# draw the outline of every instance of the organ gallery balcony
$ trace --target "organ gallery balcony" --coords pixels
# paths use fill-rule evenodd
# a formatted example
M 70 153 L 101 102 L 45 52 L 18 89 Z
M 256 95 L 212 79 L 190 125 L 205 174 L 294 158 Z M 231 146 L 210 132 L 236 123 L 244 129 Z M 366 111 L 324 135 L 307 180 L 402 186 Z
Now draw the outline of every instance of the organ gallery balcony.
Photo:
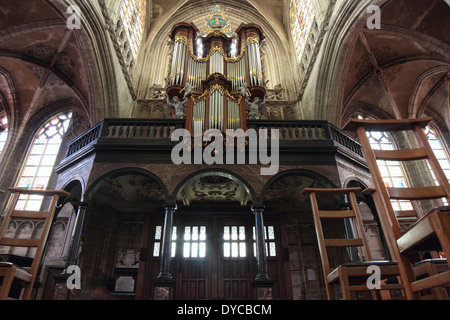
M 163 119 L 159 120 L 145 119 L 104 119 L 74 140 L 68 143 L 66 155 L 58 167 L 59 172 L 87 157 L 95 156 L 95 162 L 152 163 L 172 163 L 171 154 L 174 147 L 179 144 L 181 139 L 173 142 L 171 138 L 176 129 L 185 129 L 185 121 L 176 119 Z M 315 121 L 299 120 L 295 121 L 277 120 L 247 120 L 248 130 L 259 134 L 261 130 L 267 129 L 268 150 L 270 154 L 271 129 L 278 133 L 279 139 L 279 159 L 280 165 L 335 165 L 338 159 L 345 159 L 356 165 L 366 168 L 365 160 L 359 143 L 327 121 Z M 250 149 L 247 144 L 246 151 L 247 156 Z M 248 155 L 246 160 L 248 164 Z

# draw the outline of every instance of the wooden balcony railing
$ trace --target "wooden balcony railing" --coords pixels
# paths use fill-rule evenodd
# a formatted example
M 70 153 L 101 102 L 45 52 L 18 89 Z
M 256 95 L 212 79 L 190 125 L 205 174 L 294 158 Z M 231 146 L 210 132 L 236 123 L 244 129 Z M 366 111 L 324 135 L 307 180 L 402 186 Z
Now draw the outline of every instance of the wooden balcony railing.
M 74 157 L 79 153 L 99 143 L 110 141 L 121 141 L 128 145 L 134 145 L 133 140 L 139 139 L 142 145 L 142 139 L 151 141 L 165 139 L 169 140 L 173 132 L 177 129 L 185 127 L 185 120 L 170 120 L 126 119 L 105 119 L 68 144 L 66 159 Z M 328 142 L 332 145 L 338 146 L 347 150 L 347 154 L 352 153 L 363 159 L 363 154 L 360 144 L 355 140 L 333 125 L 326 121 L 311 121 L 303 120 L 299 121 L 269 120 L 249 120 L 247 123 L 249 129 L 253 129 L 259 132 L 259 129 L 268 129 L 270 139 L 270 129 L 278 129 L 280 140 L 285 142 L 294 141 L 299 143 L 307 141 L 309 145 L 315 141 Z

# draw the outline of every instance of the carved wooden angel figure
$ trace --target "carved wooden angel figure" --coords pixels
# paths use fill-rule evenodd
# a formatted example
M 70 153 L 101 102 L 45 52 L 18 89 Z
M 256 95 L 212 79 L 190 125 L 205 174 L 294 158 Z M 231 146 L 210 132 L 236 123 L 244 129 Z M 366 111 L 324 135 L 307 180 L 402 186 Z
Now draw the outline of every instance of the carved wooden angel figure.
M 261 114 L 265 116 L 267 115 L 267 112 L 265 99 L 260 99 L 259 97 L 255 97 L 252 103 L 248 97 L 246 100 L 246 108 L 249 112 L 249 114 L 248 118 L 251 120 L 257 120 L 261 119 Z
M 167 109 L 170 115 L 173 107 L 175 110 L 175 115 L 172 117 L 175 119 L 185 119 L 186 115 L 187 106 L 186 105 L 188 98 L 184 98 L 183 100 L 181 100 L 176 95 L 171 102 L 169 97 L 167 97 L 167 103 L 168 109 Z

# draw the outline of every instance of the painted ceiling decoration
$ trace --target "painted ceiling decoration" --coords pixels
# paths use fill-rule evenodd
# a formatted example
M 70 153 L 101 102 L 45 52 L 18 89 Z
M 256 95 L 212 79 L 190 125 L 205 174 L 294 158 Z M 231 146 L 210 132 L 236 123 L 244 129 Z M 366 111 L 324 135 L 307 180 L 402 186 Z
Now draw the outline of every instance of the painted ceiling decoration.
M 235 202 L 243 206 L 247 205 L 249 198 L 249 194 L 242 185 L 235 181 L 227 178 L 216 176 L 206 176 L 193 181 L 184 186 L 180 192 L 179 198 L 185 206 L 190 206 L 195 201 L 227 202 Z

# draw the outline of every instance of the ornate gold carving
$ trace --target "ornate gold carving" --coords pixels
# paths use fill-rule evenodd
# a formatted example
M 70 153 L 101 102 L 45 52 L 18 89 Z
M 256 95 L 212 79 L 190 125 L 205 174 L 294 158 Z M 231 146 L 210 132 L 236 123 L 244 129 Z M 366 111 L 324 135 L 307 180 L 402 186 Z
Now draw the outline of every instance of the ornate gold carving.
M 229 24 L 229 18 L 222 10 L 219 5 L 212 8 L 210 13 L 205 20 L 205 25 L 201 33 L 208 34 L 212 33 L 216 36 L 220 36 L 220 34 L 226 35 L 231 33 L 231 27 Z
M 222 48 L 218 46 L 211 48 L 210 53 L 209 51 L 209 55 L 210 57 L 213 53 L 217 52 L 219 52 L 223 55 L 225 55 L 223 48 Z
M 229 91 L 225 89 L 222 85 L 218 84 L 213 84 L 210 88 L 205 90 L 202 95 L 196 97 L 192 96 L 193 103 L 196 104 L 200 101 L 204 100 L 213 93 L 213 92 L 218 91 L 225 97 L 226 97 L 228 101 L 233 101 L 238 104 L 240 104 L 242 100 L 242 96 L 235 97 L 231 95 Z
M 179 36 L 175 39 L 175 43 L 180 42 L 182 42 L 186 44 L 187 46 L 188 44 L 188 40 L 186 36 Z
M 233 101 L 238 104 L 240 104 L 242 100 L 242 96 L 239 95 L 237 98 L 233 96 L 227 91 L 226 92 L 225 90 L 224 95 L 227 99 L 229 101 Z
M 203 100 L 207 100 L 205 99 L 209 96 L 209 92 L 210 92 L 208 89 L 204 91 L 202 95 L 198 96 L 194 96 L 193 94 L 192 98 L 194 105 Z
M 247 45 L 251 43 L 254 43 L 259 44 L 259 39 L 256 37 L 248 37 L 247 40 Z
M 225 89 L 224 88 L 223 86 L 218 84 L 215 84 L 210 87 L 210 91 L 211 95 L 214 91 L 220 91 L 221 94 L 223 94 Z

